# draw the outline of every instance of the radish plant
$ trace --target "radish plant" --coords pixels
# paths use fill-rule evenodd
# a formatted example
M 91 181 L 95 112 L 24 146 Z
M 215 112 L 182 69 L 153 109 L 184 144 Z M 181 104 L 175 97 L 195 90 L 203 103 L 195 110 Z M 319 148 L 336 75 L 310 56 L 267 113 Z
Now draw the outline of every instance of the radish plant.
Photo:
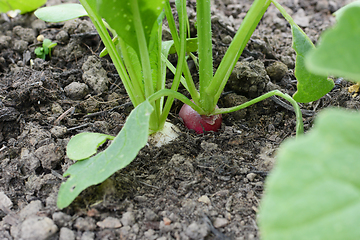
M 179 22 L 177 30 L 169 0 L 124 0 L 120 1 L 106 0 L 80 0 L 81 5 L 68 4 L 39 9 L 34 13 L 41 19 L 48 21 L 62 21 L 86 15 L 92 20 L 106 48 L 100 55 L 109 54 L 117 70 L 129 96 L 135 108 L 121 132 L 115 137 L 103 134 L 85 133 L 74 136 L 70 141 L 67 148 L 67 155 L 76 162 L 63 174 L 70 177 L 61 186 L 58 198 L 58 208 L 67 207 L 83 189 L 91 185 L 100 183 L 116 171 L 124 167 L 134 159 L 138 151 L 146 144 L 147 136 L 161 131 L 167 125 L 166 120 L 174 99 L 178 99 L 185 104 L 179 113 L 185 125 L 199 133 L 206 131 L 217 131 L 221 125 L 221 114 L 228 113 L 242 109 L 274 95 L 282 97 L 289 101 L 295 109 L 297 122 L 296 127 L 297 136 L 303 132 L 301 111 L 296 101 L 301 102 L 313 101 L 321 97 L 335 85 L 325 77 L 312 74 L 305 69 L 303 58 L 306 52 L 314 48 L 310 40 L 285 11 L 275 0 L 255 0 L 243 21 L 218 68 L 213 75 L 211 19 L 210 0 L 197 0 L 197 39 L 188 39 L 188 20 L 185 0 L 175 1 Z M 277 90 L 269 92 L 246 103 L 229 108 L 218 108 L 216 104 L 236 63 L 260 20 L 271 3 L 275 5 L 290 23 L 293 31 L 295 49 L 298 55 L 295 73 L 299 83 L 297 93 L 292 97 Z M 191 51 L 197 51 L 199 70 L 199 90 L 195 85 L 186 62 L 187 55 L 193 56 Z M 165 14 L 167 19 L 173 40 L 162 42 L 162 20 Z M 167 66 L 175 75 L 170 89 L 165 89 L 165 72 Z M 113 140 L 110 146 L 98 155 L 92 156 L 105 140 Z M 167 59 L 167 55 L 172 52 L 177 53 L 178 59 L 176 68 Z M 191 100 L 177 91 L 181 83 L 191 95 Z M 132 121 L 141 124 L 142 128 L 131 129 Z M 127 143 L 136 141 L 133 147 Z M 112 164 L 113 168 L 106 168 Z

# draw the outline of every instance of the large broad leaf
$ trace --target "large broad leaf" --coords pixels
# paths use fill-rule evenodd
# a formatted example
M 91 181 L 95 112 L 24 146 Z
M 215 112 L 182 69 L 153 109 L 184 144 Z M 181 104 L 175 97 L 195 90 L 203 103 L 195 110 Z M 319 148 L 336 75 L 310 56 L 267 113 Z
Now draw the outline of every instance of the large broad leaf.
M 36 9 L 46 3 L 46 0 L 0 0 L 0 13 L 3 12 L 7 12 L 11 10 L 20 10 L 22 14 L 28 12 L 30 12 Z
M 305 66 L 305 56 L 307 53 L 315 48 L 313 44 L 309 38 L 294 21 L 281 5 L 274 1 L 272 2 L 279 10 L 284 17 L 290 24 L 292 30 L 293 40 L 293 47 L 296 52 L 296 57 L 295 76 L 298 82 L 297 87 L 297 91 L 293 97 L 296 101 L 304 103 L 313 101 L 317 100 L 329 92 L 334 86 L 334 82 L 328 79 L 326 74 L 315 74 L 307 70 Z
M 57 205 L 60 209 L 66 207 L 87 187 L 101 183 L 117 171 L 127 166 L 136 156 L 138 152 L 147 142 L 149 130 L 149 121 L 150 115 L 153 109 L 151 105 L 147 100 L 136 107 L 129 116 L 123 128 L 107 149 L 93 157 L 82 161 L 78 161 L 74 164 L 63 174 L 70 177 L 63 184 L 62 182 L 58 195 Z
M 360 6 L 357 4 L 347 8 L 339 16 L 337 24 L 331 29 L 325 32 L 322 36 L 317 49 L 309 53 L 306 59 L 306 66 L 312 71 L 321 74 L 329 74 L 344 77 L 354 81 L 360 82 L 360 69 L 359 65 L 360 55 L 360 49 L 359 45 L 360 41 Z
M 311 131 L 304 136 L 286 141 L 280 148 L 277 159 L 277 163 L 267 180 L 265 194 L 262 200 L 258 217 L 262 240 L 356 240 L 360 239 L 360 154 L 360 113 L 336 109 L 329 109 L 320 113 Z
M 35 11 L 34 14 L 40 19 L 44 21 L 51 22 L 61 22 L 69 20 L 88 15 L 86 11 L 81 4 L 62 4 L 58 5 L 41 8 Z
M 128 44 L 138 52 L 138 43 L 136 31 L 144 31 L 146 41 L 149 43 L 150 35 L 154 24 L 163 9 L 165 2 L 164 0 L 124 0 L 120 1 L 108 0 L 99 0 L 97 7 L 100 15 L 105 19 L 112 29 L 114 29 L 118 35 L 120 37 Z M 139 6 L 140 16 L 143 29 L 136 29 L 134 23 L 134 22 L 139 19 L 135 19 L 132 9 L 131 5 L 133 1 L 137 1 L 137 5 Z

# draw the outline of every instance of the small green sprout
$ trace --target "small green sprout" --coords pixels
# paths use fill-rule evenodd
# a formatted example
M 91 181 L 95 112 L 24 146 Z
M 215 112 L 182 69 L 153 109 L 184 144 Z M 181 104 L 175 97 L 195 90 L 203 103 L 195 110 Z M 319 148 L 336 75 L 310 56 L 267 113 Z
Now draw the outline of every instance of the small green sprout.
M 42 47 L 37 47 L 34 51 L 34 52 L 38 58 L 41 58 L 45 60 L 47 55 L 49 55 L 50 58 L 51 56 L 51 52 L 52 48 L 53 48 L 58 44 L 50 41 L 52 40 L 46 38 L 43 40 Z

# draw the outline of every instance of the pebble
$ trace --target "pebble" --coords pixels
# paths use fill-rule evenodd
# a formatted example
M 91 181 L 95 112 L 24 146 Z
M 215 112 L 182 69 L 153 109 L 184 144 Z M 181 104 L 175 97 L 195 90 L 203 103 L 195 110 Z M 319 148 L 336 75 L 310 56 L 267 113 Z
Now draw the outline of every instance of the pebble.
M 208 234 L 209 232 L 209 228 L 204 224 L 199 224 L 195 222 L 193 222 L 186 228 L 185 233 L 190 239 L 201 239 L 205 238 Z
M 104 68 L 102 68 L 101 62 L 94 56 L 89 56 L 85 63 L 83 64 L 82 68 L 83 72 L 82 78 L 86 84 L 87 83 L 96 93 L 96 94 L 100 94 L 107 90 L 108 88 L 109 80 L 107 76 L 107 74 Z
M 75 233 L 71 230 L 69 228 L 63 227 L 60 229 L 59 240 L 75 240 Z
M 102 221 L 101 222 L 97 222 L 96 225 L 99 226 L 99 227 L 104 229 L 105 228 L 118 228 L 122 227 L 122 224 L 121 224 L 119 219 L 112 217 L 108 217 L 106 218 Z
M 84 98 L 88 93 L 89 91 L 89 87 L 84 83 L 76 82 L 72 82 L 64 88 L 64 89 L 66 96 L 67 96 L 72 99 L 77 100 Z
M 93 232 L 85 231 L 82 235 L 80 240 L 94 240 L 95 238 L 95 233 Z
M 213 223 L 214 227 L 217 228 L 221 228 L 227 225 L 228 225 L 229 221 L 225 218 L 216 218 Z
M 10 209 L 13 205 L 12 201 L 7 196 L 4 192 L 1 191 L 0 194 L 0 205 L 2 205 L 2 206 L 7 208 Z
M 41 162 L 43 168 L 48 169 L 54 169 L 63 158 L 64 156 L 64 151 L 53 143 L 50 143 L 50 144 L 42 146 L 35 151 L 35 155 Z
M 74 226 L 77 230 L 82 231 L 93 231 L 96 227 L 95 220 L 91 218 L 88 217 L 84 218 L 80 217 L 76 219 Z
M 57 138 L 64 136 L 67 132 L 67 127 L 63 126 L 54 126 L 54 127 L 50 129 L 51 134 Z
M 123 226 L 132 226 L 135 222 L 135 217 L 133 213 L 134 212 L 129 211 L 124 213 L 121 219 L 121 224 L 122 222 Z
M 40 211 L 42 208 L 43 207 L 41 201 L 39 200 L 34 200 L 36 201 L 32 201 L 20 211 L 19 215 L 21 220 L 23 220 L 29 217 L 29 216 L 36 215 L 36 213 Z
M 158 217 L 158 216 L 155 212 L 150 209 L 145 209 L 145 219 L 148 221 L 155 221 Z
M 288 69 L 287 65 L 281 62 L 277 61 L 278 62 L 275 62 L 266 68 L 267 74 L 269 75 L 270 79 L 276 82 L 281 81 L 283 77 L 287 74 L 288 70 Z
M 250 180 L 250 181 L 254 181 L 254 179 L 256 176 L 256 174 L 254 173 L 251 173 L 247 174 L 246 178 Z
M 66 214 L 62 212 L 54 212 L 52 216 L 53 221 L 57 224 L 55 225 L 61 226 L 59 227 L 67 226 L 70 222 L 72 217 L 71 216 Z
M 150 229 L 144 232 L 144 236 L 147 238 L 145 239 L 152 240 L 156 239 L 158 235 L 154 233 L 156 232 L 152 229 Z
M 218 145 L 214 143 L 209 143 L 205 141 L 201 142 L 201 145 L 200 145 L 202 149 L 206 152 L 211 152 L 212 150 L 216 150 L 218 147 Z
M 20 235 L 22 240 L 44 240 L 49 238 L 53 235 L 58 231 L 58 228 L 50 218 L 46 217 L 35 216 L 27 219 L 23 222 L 22 223 L 20 229 Z
M 301 27 L 308 27 L 309 25 L 310 20 L 308 16 L 306 16 L 306 14 L 304 10 L 304 9 L 301 8 L 294 14 L 293 19 L 297 25 L 299 25 Z
M 211 201 L 207 195 L 202 195 L 198 200 L 198 202 L 201 202 L 206 204 L 209 205 L 211 204 Z

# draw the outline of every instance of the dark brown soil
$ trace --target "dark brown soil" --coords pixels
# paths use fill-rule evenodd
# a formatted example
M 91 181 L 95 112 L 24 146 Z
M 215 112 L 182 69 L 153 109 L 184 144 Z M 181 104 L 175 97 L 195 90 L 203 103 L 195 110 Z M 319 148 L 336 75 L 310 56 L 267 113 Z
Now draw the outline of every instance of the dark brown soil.
M 73 162 L 66 157 L 65 151 L 67 143 L 72 136 L 84 131 L 99 132 L 117 135 L 132 107 L 121 82 L 110 59 L 97 57 L 103 46 L 90 21 L 86 18 L 59 24 L 48 24 L 38 20 L 32 13 L 11 19 L 1 16 L 0 32 L 0 239 L 240 239 L 260 239 L 256 217 L 264 186 L 264 182 L 276 159 L 276 150 L 283 140 L 295 136 L 295 114 L 282 105 L 277 99 L 268 99 L 247 109 L 224 116 L 224 123 L 221 132 L 198 135 L 185 129 L 177 115 L 182 103 L 176 101 L 169 119 L 181 129 L 180 137 L 168 145 L 159 148 L 149 145 L 142 149 L 135 160 L 126 168 L 116 173 L 101 185 L 88 188 L 67 208 L 60 210 L 56 207 L 57 192 L 63 179 L 62 175 Z M 271 5 L 240 59 L 220 100 L 219 106 L 226 107 L 234 106 L 270 90 L 277 89 L 292 95 L 296 90 L 296 80 L 293 74 L 295 56 L 291 46 L 291 36 L 290 27 L 275 8 Z M 324 0 L 313 1 L 281 0 L 283 5 L 315 43 L 322 31 L 334 23 L 331 13 L 351 1 L 345 0 L 330 1 Z M 229 0 L 223 1 L 215 0 L 213 21 L 214 49 L 214 67 L 218 65 L 252 1 Z M 328 106 L 337 106 L 355 109 L 359 108 L 359 96 L 348 92 L 349 82 L 336 78 L 336 87 L 320 100 L 303 105 L 305 130 L 310 129 L 317 112 Z M 35 59 L 34 50 L 38 44 L 36 37 L 41 34 L 57 43 L 51 59 Z M 96 81 L 83 74 L 96 64 Z M 190 20 L 194 17 L 195 1 L 189 1 Z M 197 74 L 193 67 L 193 76 Z

